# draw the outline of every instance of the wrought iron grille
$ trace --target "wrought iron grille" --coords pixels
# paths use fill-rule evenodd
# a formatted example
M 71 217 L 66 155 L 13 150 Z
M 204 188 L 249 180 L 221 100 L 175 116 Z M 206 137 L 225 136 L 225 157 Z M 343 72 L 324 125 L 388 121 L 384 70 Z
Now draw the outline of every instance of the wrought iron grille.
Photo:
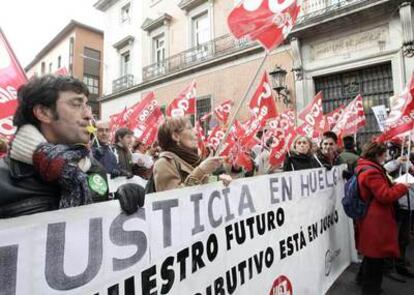
M 393 94 L 393 83 L 392 72 L 390 63 L 386 63 L 352 71 L 320 77 L 314 78 L 315 88 L 316 93 L 323 90 L 323 107 L 324 113 L 328 113 L 339 107 L 340 104 L 347 104 L 359 94 L 363 96 L 363 101 L 366 118 L 366 126 L 358 131 L 358 141 L 363 143 L 370 139 L 373 135 L 378 135 L 380 131 L 371 107 L 378 105 L 382 105 L 389 106 L 389 99 Z

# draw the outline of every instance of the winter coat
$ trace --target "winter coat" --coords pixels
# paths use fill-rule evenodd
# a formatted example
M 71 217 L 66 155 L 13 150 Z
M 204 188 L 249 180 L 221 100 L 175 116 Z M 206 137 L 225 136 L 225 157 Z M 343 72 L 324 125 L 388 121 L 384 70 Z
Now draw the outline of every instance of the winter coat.
M 400 184 L 392 184 L 384 169 L 378 164 L 362 158 L 358 160 L 357 171 L 358 173 L 364 166 L 366 170 L 361 172 L 358 177 L 359 189 L 361 199 L 368 203 L 368 209 L 366 215 L 357 222 L 357 248 L 362 255 L 372 258 L 399 257 L 399 251 L 397 233 L 397 225 L 395 217 L 395 211 L 393 203 L 408 192 L 407 186 Z
M 0 159 L 0 218 L 8 218 L 54 210 L 59 209 L 60 195 L 60 189 L 57 183 L 45 183 L 36 172 L 32 166 L 16 160 L 8 158 Z M 99 180 L 105 182 L 104 186 L 108 189 L 106 174 L 103 168 L 96 160 L 92 159 L 92 164 L 87 173 L 88 177 L 88 184 L 92 194 L 93 201 L 96 202 L 108 200 L 108 190 L 104 193 L 95 191 L 90 187 L 96 185 L 96 180 L 92 185 L 95 174 L 99 175 Z
M 359 156 L 355 153 L 354 152 L 345 150 L 339 156 L 341 163 L 344 163 L 348 165 L 348 170 L 353 172 L 356 167 Z
M 131 174 L 133 173 L 133 169 L 132 154 L 129 150 L 126 150 L 122 147 L 118 145 L 115 145 L 115 152 L 118 162 L 118 167 L 122 170 L 127 172 Z
M 200 168 L 192 166 L 172 152 L 162 152 L 157 160 L 154 165 L 153 172 L 155 187 L 157 192 L 173 189 L 186 186 L 194 185 L 203 184 L 208 182 L 209 176 L 203 173 Z
M 342 164 L 342 162 L 339 157 L 339 154 L 335 154 L 332 160 L 330 159 L 319 150 L 318 150 L 316 154 L 316 156 L 321 164 L 326 168 L 329 170 L 331 170 L 333 166 L 336 166 Z
M 302 170 L 307 169 L 320 168 L 321 166 L 318 162 L 313 155 L 302 154 L 298 153 L 292 151 L 286 155 L 283 166 L 283 171 L 291 171 Z
M 94 158 L 100 162 L 101 164 L 105 169 L 108 174 L 112 174 L 113 170 L 119 170 L 117 159 L 115 155 L 114 150 L 110 145 L 102 145 L 100 146 L 94 146 L 92 149 Z

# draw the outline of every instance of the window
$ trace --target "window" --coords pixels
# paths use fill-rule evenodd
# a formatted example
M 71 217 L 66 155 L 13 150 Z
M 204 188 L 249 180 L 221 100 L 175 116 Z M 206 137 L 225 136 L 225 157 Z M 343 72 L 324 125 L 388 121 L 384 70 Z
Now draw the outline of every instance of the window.
M 99 77 L 90 75 L 84 75 L 83 81 L 87 86 L 91 94 L 95 94 L 98 95 L 99 93 Z
M 69 73 L 72 74 L 73 72 L 73 63 L 74 47 L 74 37 L 72 37 L 70 38 L 69 51 Z
M 130 3 L 129 3 L 125 5 L 121 8 L 121 21 L 122 23 L 127 22 L 131 21 L 130 20 Z
M 158 36 L 153 38 L 153 62 L 160 64 L 164 61 L 165 57 L 166 48 L 165 47 L 165 38 L 164 34 L 162 34 Z
M 121 55 L 121 76 L 125 76 L 129 74 L 130 72 L 130 52 L 128 51 L 122 54 Z
M 49 73 L 52 73 L 53 64 L 51 63 L 49 63 Z
M 58 62 L 57 60 L 58 67 L 57 65 L 58 69 L 61 68 L 61 56 L 58 56 Z
M 44 75 L 46 70 L 45 66 L 46 68 L 45 62 L 42 62 L 41 65 L 41 75 Z
M 192 43 L 193 47 L 199 46 L 199 45 L 207 42 L 210 41 L 211 36 L 210 35 L 210 22 L 209 15 L 208 11 L 204 11 L 204 12 L 192 18 Z
M 83 54 L 83 61 L 84 61 L 83 65 L 84 69 L 83 68 L 84 74 L 100 77 L 100 74 L 101 54 L 100 51 L 86 47 L 84 47 Z

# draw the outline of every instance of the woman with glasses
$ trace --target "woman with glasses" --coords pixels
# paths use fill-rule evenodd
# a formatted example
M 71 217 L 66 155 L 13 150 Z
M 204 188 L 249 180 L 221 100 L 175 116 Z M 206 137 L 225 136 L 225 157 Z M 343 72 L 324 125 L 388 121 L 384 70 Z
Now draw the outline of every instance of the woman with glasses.
M 208 157 L 203 162 L 198 153 L 198 142 L 196 134 L 189 120 L 184 117 L 179 117 L 175 118 L 168 118 L 160 126 L 158 130 L 158 143 L 162 150 L 157 161 L 155 162 L 153 170 L 153 178 L 156 192 L 187 186 L 207 183 L 210 175 L 222 165 L 223 161 L 223 157 Z
M 292 171 L 308 169 L 317 168 L 322 166 L 317 162 L 315 157 L 311 148 L 312 147 L 312 143 L 310 139 L 304 136 L 298 136 L 294 141 L 292 150 L 287 154 L 284 163 L 283 167 L 283 171 Z

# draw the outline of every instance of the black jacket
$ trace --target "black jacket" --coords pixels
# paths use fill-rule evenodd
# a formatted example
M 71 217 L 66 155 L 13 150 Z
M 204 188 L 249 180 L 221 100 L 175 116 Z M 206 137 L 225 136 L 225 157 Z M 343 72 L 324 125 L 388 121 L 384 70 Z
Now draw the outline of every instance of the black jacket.
M 286 157 L 283 166 L 283 171 L 292 171 L 308 169 L 317 168 L 321 167 L 321 166 L 317 161 L 313 155 L 308 155 L 291 152 L 286 155 Z
M 342 164 L 342 162 L 340 159 L 339 154 L 335 154 L 332 160 L 330 159 L 319 150 L 318 151 L 316 155 L 319 160 L 321 164 L 329 170 L 331 170 L 333 166 L 336 166 Z
M 33 166 L 8 158 L 0 159 L 0 218 L 5 218 L 14 217 L 59 209 L 60 195 L 60 190 L 57 183 L 47 183 L 43 181 L 33 168 Z M 103 178 L 107 184 L 106 174 L 104 169 L 96 160 L 92 159 L 92 165 L 87 174 L 90 176 L 97 174 Z M 104 194 L 100 195 L 91 189 L 93 201 L 96 202 L 108 200 L 108 191 Z

